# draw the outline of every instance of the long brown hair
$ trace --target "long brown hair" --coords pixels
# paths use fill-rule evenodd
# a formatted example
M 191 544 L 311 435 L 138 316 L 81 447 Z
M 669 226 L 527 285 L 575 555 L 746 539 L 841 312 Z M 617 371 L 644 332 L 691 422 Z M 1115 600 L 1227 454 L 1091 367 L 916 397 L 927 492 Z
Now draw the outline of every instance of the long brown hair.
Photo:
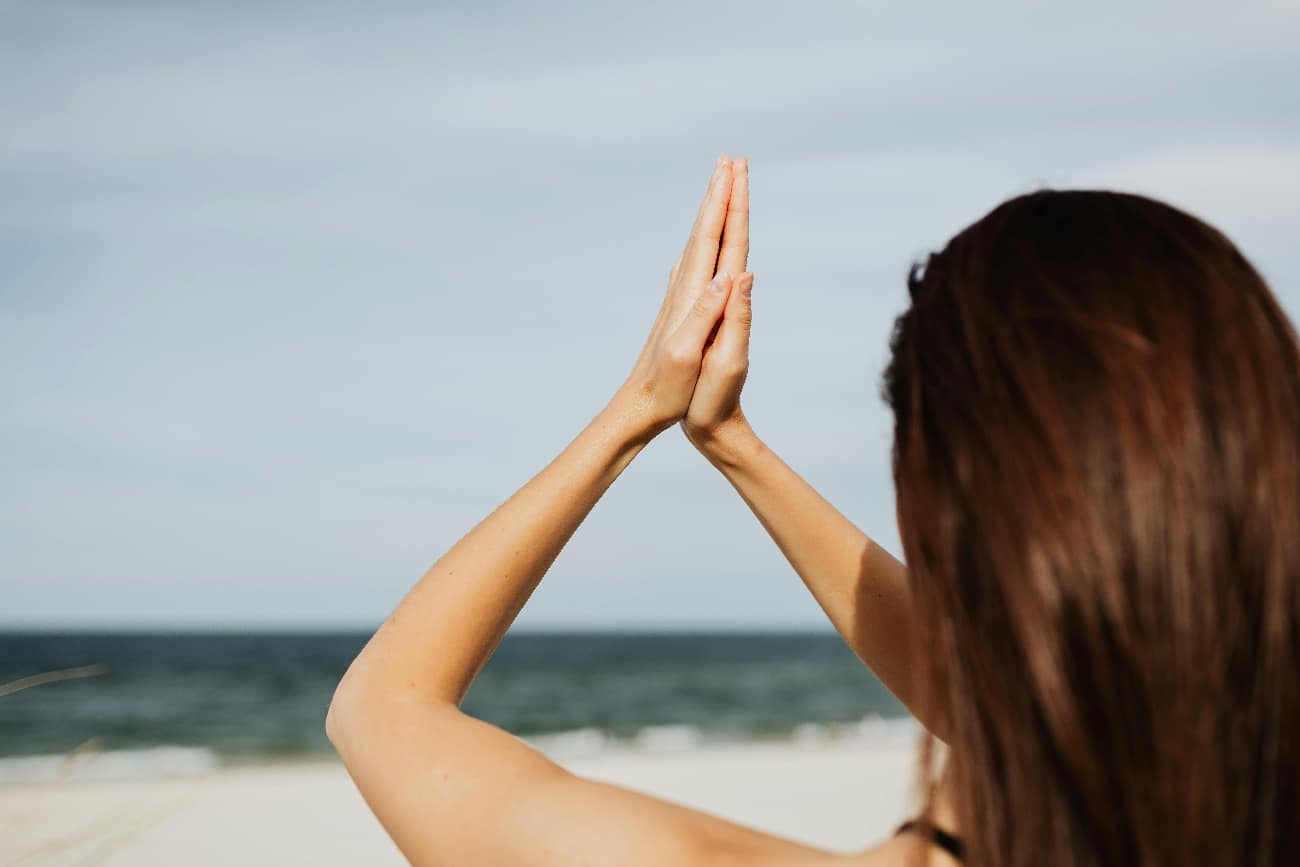
M 1048 190 L 1010 199 L 963 231 L 909 275 L 910 307 L 896 322 L 881 392 L 895 413 L 893 464 L 899 525 L 918 619 L 914 629 L 924 706 L 942 708 L 941 729 L 949 745 L 954 809 L 973 867 L 1090 867 L 1295 864 L 1300 856 L 1300 354 L 1295 331 L 1260 275 L 1220 232 L 1180 210 L 1144 197 L 1110 192 Z M 922 779 L 934 777 L 927 757 Z

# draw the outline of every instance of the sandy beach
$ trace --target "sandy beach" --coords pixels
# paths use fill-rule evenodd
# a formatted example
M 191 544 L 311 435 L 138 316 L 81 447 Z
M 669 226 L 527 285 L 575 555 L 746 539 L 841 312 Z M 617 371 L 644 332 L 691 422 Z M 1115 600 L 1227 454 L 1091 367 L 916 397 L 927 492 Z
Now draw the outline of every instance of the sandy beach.
M 36 782 L 0 786 L 0 864 L 39 867 L 61 865 L 380 865 L 405 863 L 336 761 L 305 764 L 279 764 L 231 768 L 161 779 Z M 612 751 L 560 761 L 578 774 L 633 788 L 715 813 L 730 819 L 837 851 L 856 851 L 886 837 L 914 802 L 911 789 L 913 750 L 906 746 L 843 742 L 823 744 L 757 743 L 709 746 L 668 752 Z

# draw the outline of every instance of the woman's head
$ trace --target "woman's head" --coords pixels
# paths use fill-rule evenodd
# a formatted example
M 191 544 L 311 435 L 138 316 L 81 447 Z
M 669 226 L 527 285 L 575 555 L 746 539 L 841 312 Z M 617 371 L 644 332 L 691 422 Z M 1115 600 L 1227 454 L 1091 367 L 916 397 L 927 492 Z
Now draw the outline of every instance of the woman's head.
M 1108 192 L 1044 191 L 1009 200 L 960 233 L 910 275 L 911 305 L 896 324 L 881 391 L 895 413 L 894 470 L 900 527 L 918 618 L 915 634 L 930 705 L 944 708 L 958 815 L 975 865 L 1281 864 L 1300 849 L 1300 357 L 1295 332 L 1261 277 L 1222 234 L 1192 216 L 1148 198 Z

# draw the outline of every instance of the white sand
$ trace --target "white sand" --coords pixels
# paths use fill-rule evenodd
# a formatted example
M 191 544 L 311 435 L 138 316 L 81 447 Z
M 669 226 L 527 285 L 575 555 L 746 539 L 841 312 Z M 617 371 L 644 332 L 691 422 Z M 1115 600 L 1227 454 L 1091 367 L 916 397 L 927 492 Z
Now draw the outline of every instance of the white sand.
M 35 783 L 0 787 L 0 865 L 39 867 L 50 865 L 380 865 L 405 863 L 357 793 L 340 764 L 324 763 L 224 769 L 194 776 L 147 780 Z M 620 784 L 703 809 L 739 822 L 838 851 L 858 851 L 886 837 L 912 804 L 912 749 L 837 742 L 818 746 L 752 744 L 710 747 L 670 753 L 614 752 L 562 762 L 582 775 Z

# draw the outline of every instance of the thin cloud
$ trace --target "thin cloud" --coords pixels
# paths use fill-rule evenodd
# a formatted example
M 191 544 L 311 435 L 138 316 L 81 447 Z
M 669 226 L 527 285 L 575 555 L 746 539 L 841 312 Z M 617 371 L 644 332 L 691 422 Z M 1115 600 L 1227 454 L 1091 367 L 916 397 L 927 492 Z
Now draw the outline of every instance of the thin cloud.
M 441 6 L 434 12 L 382 5 L 85 4 L 0 3 L 0 253 L 8 273 L 0 288 L 0 474 L 0 583 L 9 623 L 373 622 L 447 546 L 556 454 L 620 382 L 645 337 L 714 156 L 722 149 L 753 158 L 756 323 L 746 405 L 764 437 L 876 539 L 899 553 L 888 471 L 889 416 L 874 391 L 892 319 L 903 308 L 906 265 L 1007 196 L 1043 185 L 1117 186 L 1169 199 L 1224 227 L 1265 271 L 1294 315 L 1300 305 L 1295 178 L 1300 177 L 1299 20 L 1291 11 L 1106 3 L 1071 9 L 866 4 L 610 7 L 584 3 Z M 821 614 L 743 503 L 672 430 L 633 465 L 580 530 L 523 616 L 535 625 L 679 624 L 683 594 L 696 601 L 695 622 L 816 624 Z

